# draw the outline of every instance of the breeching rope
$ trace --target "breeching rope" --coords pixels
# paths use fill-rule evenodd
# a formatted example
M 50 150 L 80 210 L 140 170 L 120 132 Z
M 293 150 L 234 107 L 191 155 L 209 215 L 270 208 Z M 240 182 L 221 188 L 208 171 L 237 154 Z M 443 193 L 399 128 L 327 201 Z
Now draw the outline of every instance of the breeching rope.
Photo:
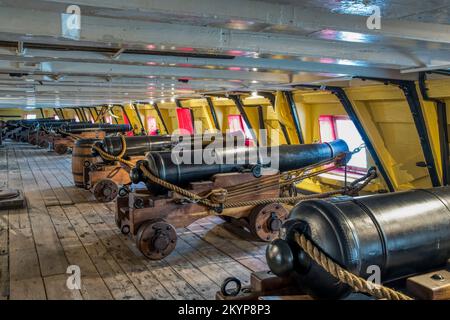
M 356 180 L 350 185 L 338 190 L 312 195 L 302 195 L 291 197 L 281 197 L 237 202 L 227 201 L 228 198 L 234 197 L 244 191 L 248 191 L 248 188 L 255 187 L 257 191 L 270 187 L 276 184 L 280 184 L 281 186 L 312 177 L 324 172 L 324 170 L 305 174 L 305 172 L 319 166 L 335 163 L 335 166 L 326 169 L 327 172 L 339 166 L 339 162 L 345 157 L 344 153 L 334 158 L 306 168 L 295 170 L 281 174 L 281 181 L 278 175 L 263 177 L 252 183 L 244 183 L 233 187 L 229 189 L 215 189 L 205 195 L 201 195 L 197 194 L 154 176 L 145 166 L 143 163 L 138 163 L 137 166 L 144 176 L 152 182 L 162 187 L 186 197 L 191 202 L 203 205 L 220 212 L 224 209 L 229 208 L 252 206 L 274 203 L 279 203 L 294 204 L 301 201 L 329 197 L 340 194 L 355 194 L 363 188 L 372 180 L 377 176 L 375 169 L 370 169 L 366 175 Z M 131 168 L 135 167 L 134 163 L 123 158 L 126 151 L 126 138 L 121 134 L 122 149 L 119 155 L 115 156 L 106 152 L 99 147 L 94 145 L 93 149 L 97 151 L 102 158 L 111 161 L 118 161 L 126 165 Z M 356 185 L 362 182 L 360 186 Z
M 82 137 L 71 133 L 67 132 L 63 130 L 59 129 L 58 132 L 64 135 L 66 135 L 74 139 L 74 140 L 78 140 L 82 139 Z
M 297 243 L 303 251 L 307 253 L 318 265 L 341 282 L 351 287 L 354 291 L 367 293 L 378 299 L 397 300 L 413 300 L 412 298 L 402 293 L 379 284 L 375 284 L 360 277 L 344 269 L 330 258 L 319 248 L 304 236 L 304 234 L 296 233 L 295 238 Z

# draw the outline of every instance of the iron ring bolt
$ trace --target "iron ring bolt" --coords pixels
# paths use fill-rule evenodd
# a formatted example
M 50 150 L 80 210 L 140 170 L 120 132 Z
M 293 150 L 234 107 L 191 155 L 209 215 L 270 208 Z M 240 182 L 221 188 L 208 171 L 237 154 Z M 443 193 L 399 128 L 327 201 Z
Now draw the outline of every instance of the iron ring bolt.
M 221 213 L 223 212 L 224 208 L 223 204 L 218 205 L 220 206 L 214 207 L 214 211 L 220 214 Z
M 254 167 L 253 165 L 252 172 L 254 177 L 256 178 L 260 178 L 262 175 L 262 170 L 260 165 L 255 165 Z
M 225 296 L 237 296 L 240 292 L 242 287 L 241 282 L 240 280 L 234 277 L 229 277 L 224 280 L 224 281 L 221 286 L 221 293 Z M 235 287 L 230 287 L 229 285 L 234 283 Z
M 121 187 L 119 190 L 119 195 L 120 197 L 124 197 L 128 194 L 128 190 L 124 187 Z
M 144 200 L 142 198 L 138 198 L 136 199 L 135 199 L 134 203 L 134 207 L 137 209 L 142 209 L 144 206 Z

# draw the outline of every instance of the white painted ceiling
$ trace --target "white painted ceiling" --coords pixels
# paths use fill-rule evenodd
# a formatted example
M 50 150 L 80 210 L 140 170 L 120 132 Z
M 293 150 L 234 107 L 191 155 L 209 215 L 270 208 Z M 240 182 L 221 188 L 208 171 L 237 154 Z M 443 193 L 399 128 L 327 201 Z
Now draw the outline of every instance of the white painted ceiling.
M 235 0 L 96 0 L 0 0 L 0 107 L 51 107 L 82 106 L 168 99 L 208 92 L 270 90 L 287 87 L 293 83 L 321 83 L 332 80 L 347 80 L 355 76 L 416 79 L 415 68 L 437 68 L 448 69 L 450 64 L 450 0 L 417 1 L 395 0 L 388 1 L 312 0 L 301 1 Z M 80 39 L 66 39 L 62 33 L 62 15 L 69 5 L 78 5 L 81 10 Z M 381 30 L 369 30 L 366 21 L 375 4 L 381 9 Z

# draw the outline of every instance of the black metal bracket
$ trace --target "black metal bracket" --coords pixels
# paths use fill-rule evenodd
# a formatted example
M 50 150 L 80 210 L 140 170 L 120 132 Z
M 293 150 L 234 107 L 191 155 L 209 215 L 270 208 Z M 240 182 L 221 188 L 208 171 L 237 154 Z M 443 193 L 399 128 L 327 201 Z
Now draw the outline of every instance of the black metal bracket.
M 167 126 L 164 120 L 164 118 L 163 118 L 160 110 L 159 107 L 156 102 L 152 104 L 154 105 L 153 106 L 156 111 L 159 118 L 163 126 L 166 133 L 166 134 L 170 134 Z
M 114 105 L 110 107 L 109 110 L 113 116 L 114 114 L 115 116 L 114 112 L 114 107 L 117 105 Z M 116 117 L 112 117 L 114 120 L 117 125 L 119 123 Z
M 41 115 L 42 118 L 46 118 L 45 117 L 44 113 L 43 108 L 39 108 Z
M 260 105 L 257 106 L 258 115 L 259 125 L 260 129 L 265 130 L 265 123 L 264 118 L 263 107 Z
M 425 82 L 427 78 L 425 72 L 421 72 L 419 75 L 419 88 L 422 94 L 423 100 L 435 103 L 436 107 L 439 132 L 440 148 L 441 153 L 442 171 L 442 185 L 448 185 L 450 176 L 450 163 L 449 142 L 449 138 L 447 122 L 447 107 L 445 101 L 435 98 L 429 97 L 428 93 L 428 89 Z
M 428 134 L 426 124 L 420 102 L 415 82 L 410 80 L 382 79 L 378 78 L 358 77 L 364 80 L 370 80 L 382 82 L 386 85 L 394 85 L 398 87 L 403 91 L 411 112 L 419 138 L 426 164 L 433 187 L 441 186 L 439 179 L 431 146 L 431 142 Z
M 85 117 L 78 108 L 70 108 L 73 109 L 79 118 L 79 120 L 83 122 L 84 121 L 86 121 Z
M 60 113 L 61 115 L 61 119 L 65 120 L 65 118 L 64 113 L 62 108 L 59 108 Z
M 102 106 L 101 109 L 101 111 L 98 110 L 97 107 L 93 107 L 94 110 L 96 115 L 94 119 L 96 120 L 96 122 L 104 123 L 103 118 L 104 117 L 100 117 L 100 114 L 104 112 L 103 111 L 105 107 L 106 106 Z M 107 106 L 106 107 L 107 109 Z
M 95 122 L 96 117 L 95 116 L 93 112 L 92 113 L 92 108 L 89 107 L 87 108 L 90 114 L 93 121 Z
M 143 122 L 138 108 L 138 104 L 136 103 L 134 104 L 133 105 L 134 109 L 137 116 L 139 122 L 142 129 L 142 132 L 146 135 L 147 135 L 147 131 L 146 130 Z
M 285 91 L 284 94 L 289 106 L 290 111 L 292 118 L 293 119 L 295 128 L 298 138 L 300 144 L 304 144 L 304 139 L 302 131 L 301 125 L 298 114 L 297 109 L 293 95 L 291 91 Z
M 381 161 L 369 137 L 363 127 L 362 123 L 358 117 L 356 112 L 352 104 L 345 91 L 340 87 L 329 86 L 311 85 L 296 85 L 293 87 L 298 87 L 307 88 L 315 90 L 323 90 L 328 91 L 334 94 L 339 100 L 358 131 L 364 142 L 374 162 L 377 167 L 379 172 L 383 178 L 390 192 L 395 191 L 394 187 L 390 178 Z
M 84 116 L 85 114 L 85 118 L 88 120 L 86 121 L 89 121 L 88 117 L 89 119 L 89 113 L 86 113 L 85 107 L 81 107 L 81 111 L 82 109 Z M 88 110 L 89 112 L 89 108 L 87 108 Z
M 259 95 L 269 100 L 273 108 L 275 108 L 275 94 L 271 92 L 262 91 L 258 91 L 258 95 Z
M 124 105 L 120 105 L 120 107 L 124 115 L 127 119 L 131 127 L 133 132 L 134 132 L 134 129 L 131 119 L 128 114 Z
M 235 104 L 242 118 L 247 126 L 250 130 L 252 137 L 259 147 L 259 142 L 256 136 L 244 107 L 241 97 L 237 95 L 230 95 L 229 98 L 234 101 Z
M 212 116 L 213 121 L 216 129 L 220 131 L 221 130 L 220 125 L 218 121 L 217 115 L 216 112 L 214 105 L 214 104 L 211 97 L 206 97 L 206 100 L 208 104 L 210 112 Z

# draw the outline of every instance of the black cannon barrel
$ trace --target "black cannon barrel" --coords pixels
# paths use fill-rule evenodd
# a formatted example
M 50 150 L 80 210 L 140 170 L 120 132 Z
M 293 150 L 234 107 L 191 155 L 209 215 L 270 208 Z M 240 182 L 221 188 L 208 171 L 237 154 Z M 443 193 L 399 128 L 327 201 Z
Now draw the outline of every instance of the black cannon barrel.
M 7 123 L 30 123 L 49 122 L 73 122 L 76 120 L 72 119 L 63 119 L 45 118 L 39 118 L 35 119 L 26 119 L 12 120 L 8 120 Z
M 162 136 L 137 136 L 125 137 L 126 150 L 125 157 L 143 155 L 147 152 L 154 151 L 159 151 L 168 148 L 173 144 L 172 137 L 168 135 Z M 106 152 L 115 156 L 119 155 L 123 148 L 122 138 L 117 136 L 108 136 L 103 139 L 98 145 Z
M 79 122 L 61 121 L 56 122 L 52 121 L 53 122 L 41 122 L 35 125 L 36 128 L 44 128 L 48 130 L 55 129 L 67 126 L 70 126 L 75 124 L 80 125 L 87 125 L 91 123 L 89 122 Z
M 203 146 L 209 144 L 214 138 L 205 135 L 185 136 L 178 136 L 174 137 L 170 135 L 165 135 L 161 136 L 137 136 L 125 137 L 126 151 L 124 155 L 125 157 L 141 155 L 145 155 L 147 152 L 169 150 L 175 145 L 180 144 L 187 144 L 191 145 L 195 143 L 195 139 L 201 139 L 200 144 Z M 101 147 L 104 151 L 115 156 L 119 155 L 123 148 L 122 138 L 117 136 L 108 136 L 96 145 Z
M 7 127 L 17 127 L 21 126 L 30 127 L 34 127 L 41 124 L 46 123 L 68 123 L 71 121 L 67 120 L 61 120 L 49 119 L 45 118 L 43 119 L 28 119 L 14 120 L 10 120 L 6 122 Z
M 195 160 L 195 152 L 199 150 L 188 153 L 190 163 L 175 163 L 172 158 L 172 152 L 149 152 L 146 156 L 145 163 L 150 171 L 156 176 L 171 183 L 178 185 L 185 185 L 193 181 L 200 181 L 210 179 L 214 174 L 224 173 L 237 172 L 247 167 L 258 164 L 265 166 L 269 166 L 264 161 L 258 152 L 260 149 L 256 147 L 236 147 L 232 148 L 224 148 L 215 150 L 215 158 L 219 160 L 209 164 L 200 156 L 200 162 Z M 277 148 L 267 148 L 269 156 L 278 149 L 279 154 L 278 161 L 278 169 L 282 172 L 300 168 L 332 158 L 339 154 L 344 153 L 349 151 L 347 144 L 342 140 L 337 140 L 329 143 L 294 145 L 282 145 Z M 134 183 L 145 180 L 138 172 L 134 171 L 132 174 L 132 179 Z M 156 187 L 150 184 L 146 186 L 151 189 Z M 196 154 L 201 156 L 202 152 Z M 180 155 L 184 155 L 182 151 Z
M 132 130 L 132 129 L 131 125 L 127 124 L 107 124 L 93 123 L 90 123 L 86 124 L 71 124 L 64 126 L 61 127 L 62 130 L 67 132 L 74 133 L 79 133 L 100 130 L 98 131 L 113 132 L 127 132 Z
M 274 240 L 267 248 L 266 257 L 270 270 L 280 276 L 293 276 L 303 288 L 307 288 L 316 296 L 326 298 L 344 298 L 349 292 L 349 288 L 336 280 L 309 258 L 294 241 L 294 234 L 298 232 L 303 233 L 325 252 L 331 258 L 349 271 L 366 279 L 379 267 L 382 283 L 404 278 L 418 273 L 430 271 L 445 265 L 450 256 L 450 187 L 440 187 L 427 190 L 422 189 L 388 194 L 367 196 L 350 199 L 311 200 L 303 202 L 294 207 L 280 232 L 280 239 Z

